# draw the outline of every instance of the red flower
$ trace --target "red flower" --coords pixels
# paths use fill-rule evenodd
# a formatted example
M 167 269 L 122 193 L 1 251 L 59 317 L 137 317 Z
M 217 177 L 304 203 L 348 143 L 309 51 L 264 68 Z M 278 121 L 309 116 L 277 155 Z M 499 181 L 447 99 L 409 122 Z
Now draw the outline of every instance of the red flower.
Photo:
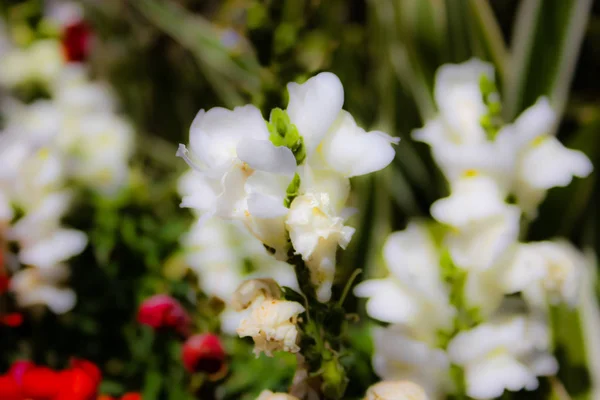
M 63 32 L 62 45 L 67 62 L 78 62 L 85 61 L 89 53 L 91 38 L 91 30 L 87 24 L 83 21 L 80 21 L 66 26 Z
M 71 368 L 65 370 L 60 373 L 61 384 L 61 388 L 52 400 L 95 400 L 97 396 L 98 387 L 101 381 L 101 373 L 98 367 L 94 364 L 88 361 L 74 358 L 71 362 Z
M 14 377 L 9 374 L 4 375 L 0 375 L 0 399 L 9 400 L 22 400 L 21 390 L 18 384 L 15 380 Z
M 168 328 L 172 328 L 176 330 L 184 336 L 188 334 L 191 324 L 191 319 L 185 310 L 179 302 L 168 295 L 160 294 L 151 297 L 143 301 L 139 308 L 137 318 L 138 322 L 142 324 L 147 325 L 155 329 Z
M 190 373 L 201 372 L 207 373 L 215 378 L 220 377 L 226 372 L 225 357 L 225 353 L 218 336 L 210 334 L 200 334 L 194 335 L 187 339 L 182 348 L 182 358 L 184 366 Z
M 21 388 L 24 398 L 41 399 L 50 399 L 57 395 L 60 389 L 63 385 L 60 373 L 54 371 L 49 368 L 45 367 L 31 366 L 25 370 L 22 376 Z
M 15 312 L 14 313 L 10 313 L 0 317 L 0 324 L 2 324 L 11 327 L 16 327 L 20 326 L 23 322 L 23 316 L 21 313 Z

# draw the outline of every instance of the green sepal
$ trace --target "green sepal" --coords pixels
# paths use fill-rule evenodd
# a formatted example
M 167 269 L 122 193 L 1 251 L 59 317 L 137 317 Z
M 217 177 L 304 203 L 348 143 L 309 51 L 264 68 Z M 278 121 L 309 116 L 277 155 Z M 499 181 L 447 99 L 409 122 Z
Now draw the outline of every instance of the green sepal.
M 289 208 L 292 202 L 298 195 L 301 181 L 300 177 L 298 173 L 297 172 L 294 176 L 294 177 L 288 186 L 286 190 L 286 196 L 284 200 L 284 206 L 288 208 Z

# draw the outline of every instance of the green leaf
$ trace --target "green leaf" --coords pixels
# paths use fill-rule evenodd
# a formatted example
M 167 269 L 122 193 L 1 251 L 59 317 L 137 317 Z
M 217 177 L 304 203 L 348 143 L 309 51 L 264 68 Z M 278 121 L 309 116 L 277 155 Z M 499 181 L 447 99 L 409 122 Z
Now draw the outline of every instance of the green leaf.
M 531 105 L 541 96 L 548 96 L 554 109 L 560 117 L 564 109 L 570 85 L 587 23 L 592 0 L 569 0 L 559 1 L 523 0 L 519 7 L 512 38 L 511 55 L 504 84 L 505 117 L 509 122 L 522 111 Z

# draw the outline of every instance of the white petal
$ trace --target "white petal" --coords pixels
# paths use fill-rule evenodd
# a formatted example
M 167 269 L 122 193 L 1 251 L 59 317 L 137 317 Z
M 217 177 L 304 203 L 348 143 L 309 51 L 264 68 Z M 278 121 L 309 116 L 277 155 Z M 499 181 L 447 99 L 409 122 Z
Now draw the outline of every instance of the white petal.
M 287 215 L 289 209 L 283 205 L 281 198 L 265 195 L 258 193 L 251 193 L 248 197 L 248 210 L 252 216 L 259 218 L 268 218 L 281 217 Z
M 337 117 L 342 108 L 344 100 L 344 89 L 339 79 L 334 73 L 324 72 L 311 78 L 303 84 L 288 83 L 289 101 L 287 112 L 291 121 L 298 129 L 304 140 L 305 145 L 309 154 L 316 148 Z
M 533 139 L 540 136 L 549 134 L 556 122 L 556 115 L 549 103 L 547 98 L 541 97 L 535 104 L 523 111 L 513 124 L 516 132 L 515 139 L 521 145 L 528 143 Z
M 470 270 L 484 270 L 493 266 L 512 244 L 516 243 L 519 234 L 520 210 L 517 206 L 505 205 L 497 214 L 473 223 L 448 234 L 446 238 L 446 243 L 450 251 L 453 260 L 459 267 Z
M 415 319 L 420 310 L 413 297 L 408 293 L 404 291 L 390 279 L 374 279 L 362 282 L 354 288 L 354 293 L 356 297 L 368 297 L 366 305 L 368 315 L 373 318 L 384 322 L 393 323 L 409 323 Z
M 357 126 L 352 116 L 347 112 L 342 110 L 337 120 L 326 135 L 319 150 L 328 166 L 346 177 L 350 177 L 367 174 L 385 168 L 393 160 L 395 153 L 391 143 L 398 143 L 395 139 L 382 132 L 374 131 L 368 132 Z
M 502 285 L 507 294 L 519 292 L 542 278 L 545 274 L 546 270 L 545 265 L 545 261 L 542 255 L 537 253 L 536 249 L 529 244 L 519 244 L 515 249 L 509 263 L 505 267 L 505 271 L 502 275 Z
M 390 271 L 396 278 L 407 286 L 425 294 L 432 300 L 445 293 L 440 280 L 439 256 L 431 238 L 425 227 L 416 223 L 410 223 L 405 230 L 393 233 L 388 236 L 383 248 L 383 256 Z
M 237 154 L 240 160 L 247 163 L 251 167 L 257 170 L 279 174 L 293 177 L 296 169 L 296 160 L 291 150 L 282 146 L 277 147 L 267 140 L 260 140 L 245 138 L 240 141 L 237 146 Z
M 506 388 L 511 391 L 518 391 L 523 389 L 534 390 L 538 387 L 538 382 L 536 376 L 525 366 L 513 358 L 507 355 L 500 355 L 489 359 L 487 359 L 468 367 L 465 373 L 465 377 L 467 385 L 467 394 L 471 397 L 477 399 L 490 399 L 500 397 Z
M 560 187 L 567 186 L 571 181 L 573 176 L 582 177 L 588 176 L 593 171 L 593 166 L 587 156 L 581 152 L 565 148 L 555 137 L 546 137 L 539 143 L 535 144 L 527 150 L 524 155 L 518 171 L 523 182 L 535 189 L 549 189 L 553 187 Z
M 466 177 L 457 182 L 453 185 L 451 195 L 435 202 L 431 207 L 431 213 L 434 218 L 440 222 L 459 228 L 476 221 L 500 214 L 505 210 L 505 204 L 498 187 L 492 179 L 484 176 L 476 176 L 472 177 Z
M 251 105 L 237 107 L 232 110 L 217 107 L 207 111 L 201 110 L 194 120 L 190 129 L 190 149 L 199 160 L 210 168 L 218 168 L 228 164 L 237 157 L 236 149 L 239 142 L 243 139 L 247 138 L 261 140 L 268 140 L 269 134 L 266 123 L 258 109 Z

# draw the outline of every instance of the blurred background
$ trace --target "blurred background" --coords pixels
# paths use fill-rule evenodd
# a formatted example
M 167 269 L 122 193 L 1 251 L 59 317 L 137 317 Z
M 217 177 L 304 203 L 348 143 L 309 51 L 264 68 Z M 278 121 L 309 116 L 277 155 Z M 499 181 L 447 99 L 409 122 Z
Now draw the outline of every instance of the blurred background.
M 545 94 L 562 117 L 557 136 L 568 147 L 583 150 L 595 165 L 600 165 L 600 79 L 600 4 L 587 0 L 220 0 L 81 0 L 87 40 L 86 60 L 91 78 L 111 84 L 121 114 L 130 121 L 135 134 L 128 186 L 108 197 L 80 189 L 63 222 L 87 234 L 89 245 L 69 262 L 71 273 L 67 283 L 77 295 L 77 304 L 67 313 L 55 314 L 42 307 L 28 307 L 19 326 L 0 326 L 0 371 L 5 371 L 15 359 L 25 357 L 60 369 L 73 355 L 95 361 L 104 373 L 101 393 L 119 394 L 127 390 L 142 391 L 145 398 L 188 399 L 205 389 L 205 377 L 186 374 L 180 360 L 181 344 L 175 333 L 156 333 L 135 322 L 140 301 L 159 292 L 172 294 L 193 314 L 197 329 L 214 330 L 218 300 L 203 292 L 197 276 L 189 267 L 182 239 L 196 219 L 187 209 L 179 208 L 178 180 L 188 167 L 175 154 L 178 143 L 187 143 L 190 124 L 198 110 L 255 103 L 267 118 L 270 108 L 286 106 L 286 82 L 302 81 L 323 70 L 337 73 L 345 87 L 345 108 L 353 114 L 361 126 L 381 130 L 403 138 L 392 166 L 377 174 L 353 179 L 352 204 L 361 210 L 350 223 L 358 229 L 349 249 L 341 255 L 339 282 L 345 282 L 355 268 L 369 267 L 361 279 L 378 275 L 382 242 L 391 231 L 404 228 L 409 217 L 427 216 L 430 204 L 447 193 L 446 181 L 434 165 L 426 145 L 412 141 L 409 133 L 436 113 L 432 95 L 434 73 L 440 65 L 477 57 L 494 63 L 507 122 Z M 595 172 L 590 178 L 551 190 L 525 237 L 533 241 L 564 235 L 583 248 L 600 251 L 599 186 Z M 293 373 L 295 360 L 287 356 L 255 360 L 249 342 L 226 338 L 230 377 L 218 393 L 228 399 L 253 399 L 262 388 L 285 389 Z M 0 8 L 7 37 L 16 48 L 42 38 L 64 38 L 64 30 L 46 29 L 43 15 L 60 1 L 0 0 Z M 350 343 L 358 351 L 353 355 L 349 398 L 357 398 L 375 378 L 370 367 L 370 346 L 365 323 L 351 329 Z M 577 345 L 577 333 L 566 332 L 561 354 L 561 379 L 575 398 L 589 384 Z M 360 304 L 354 297 L 347 302 L 348 311 L 364 315 Z M 3 307 L 12 308 L 15 300 L 5 293 Z M 21 101 L 29 102 L 38 96 L 20 92 Z M 565 326 L 577 316 L 563 315 Z

